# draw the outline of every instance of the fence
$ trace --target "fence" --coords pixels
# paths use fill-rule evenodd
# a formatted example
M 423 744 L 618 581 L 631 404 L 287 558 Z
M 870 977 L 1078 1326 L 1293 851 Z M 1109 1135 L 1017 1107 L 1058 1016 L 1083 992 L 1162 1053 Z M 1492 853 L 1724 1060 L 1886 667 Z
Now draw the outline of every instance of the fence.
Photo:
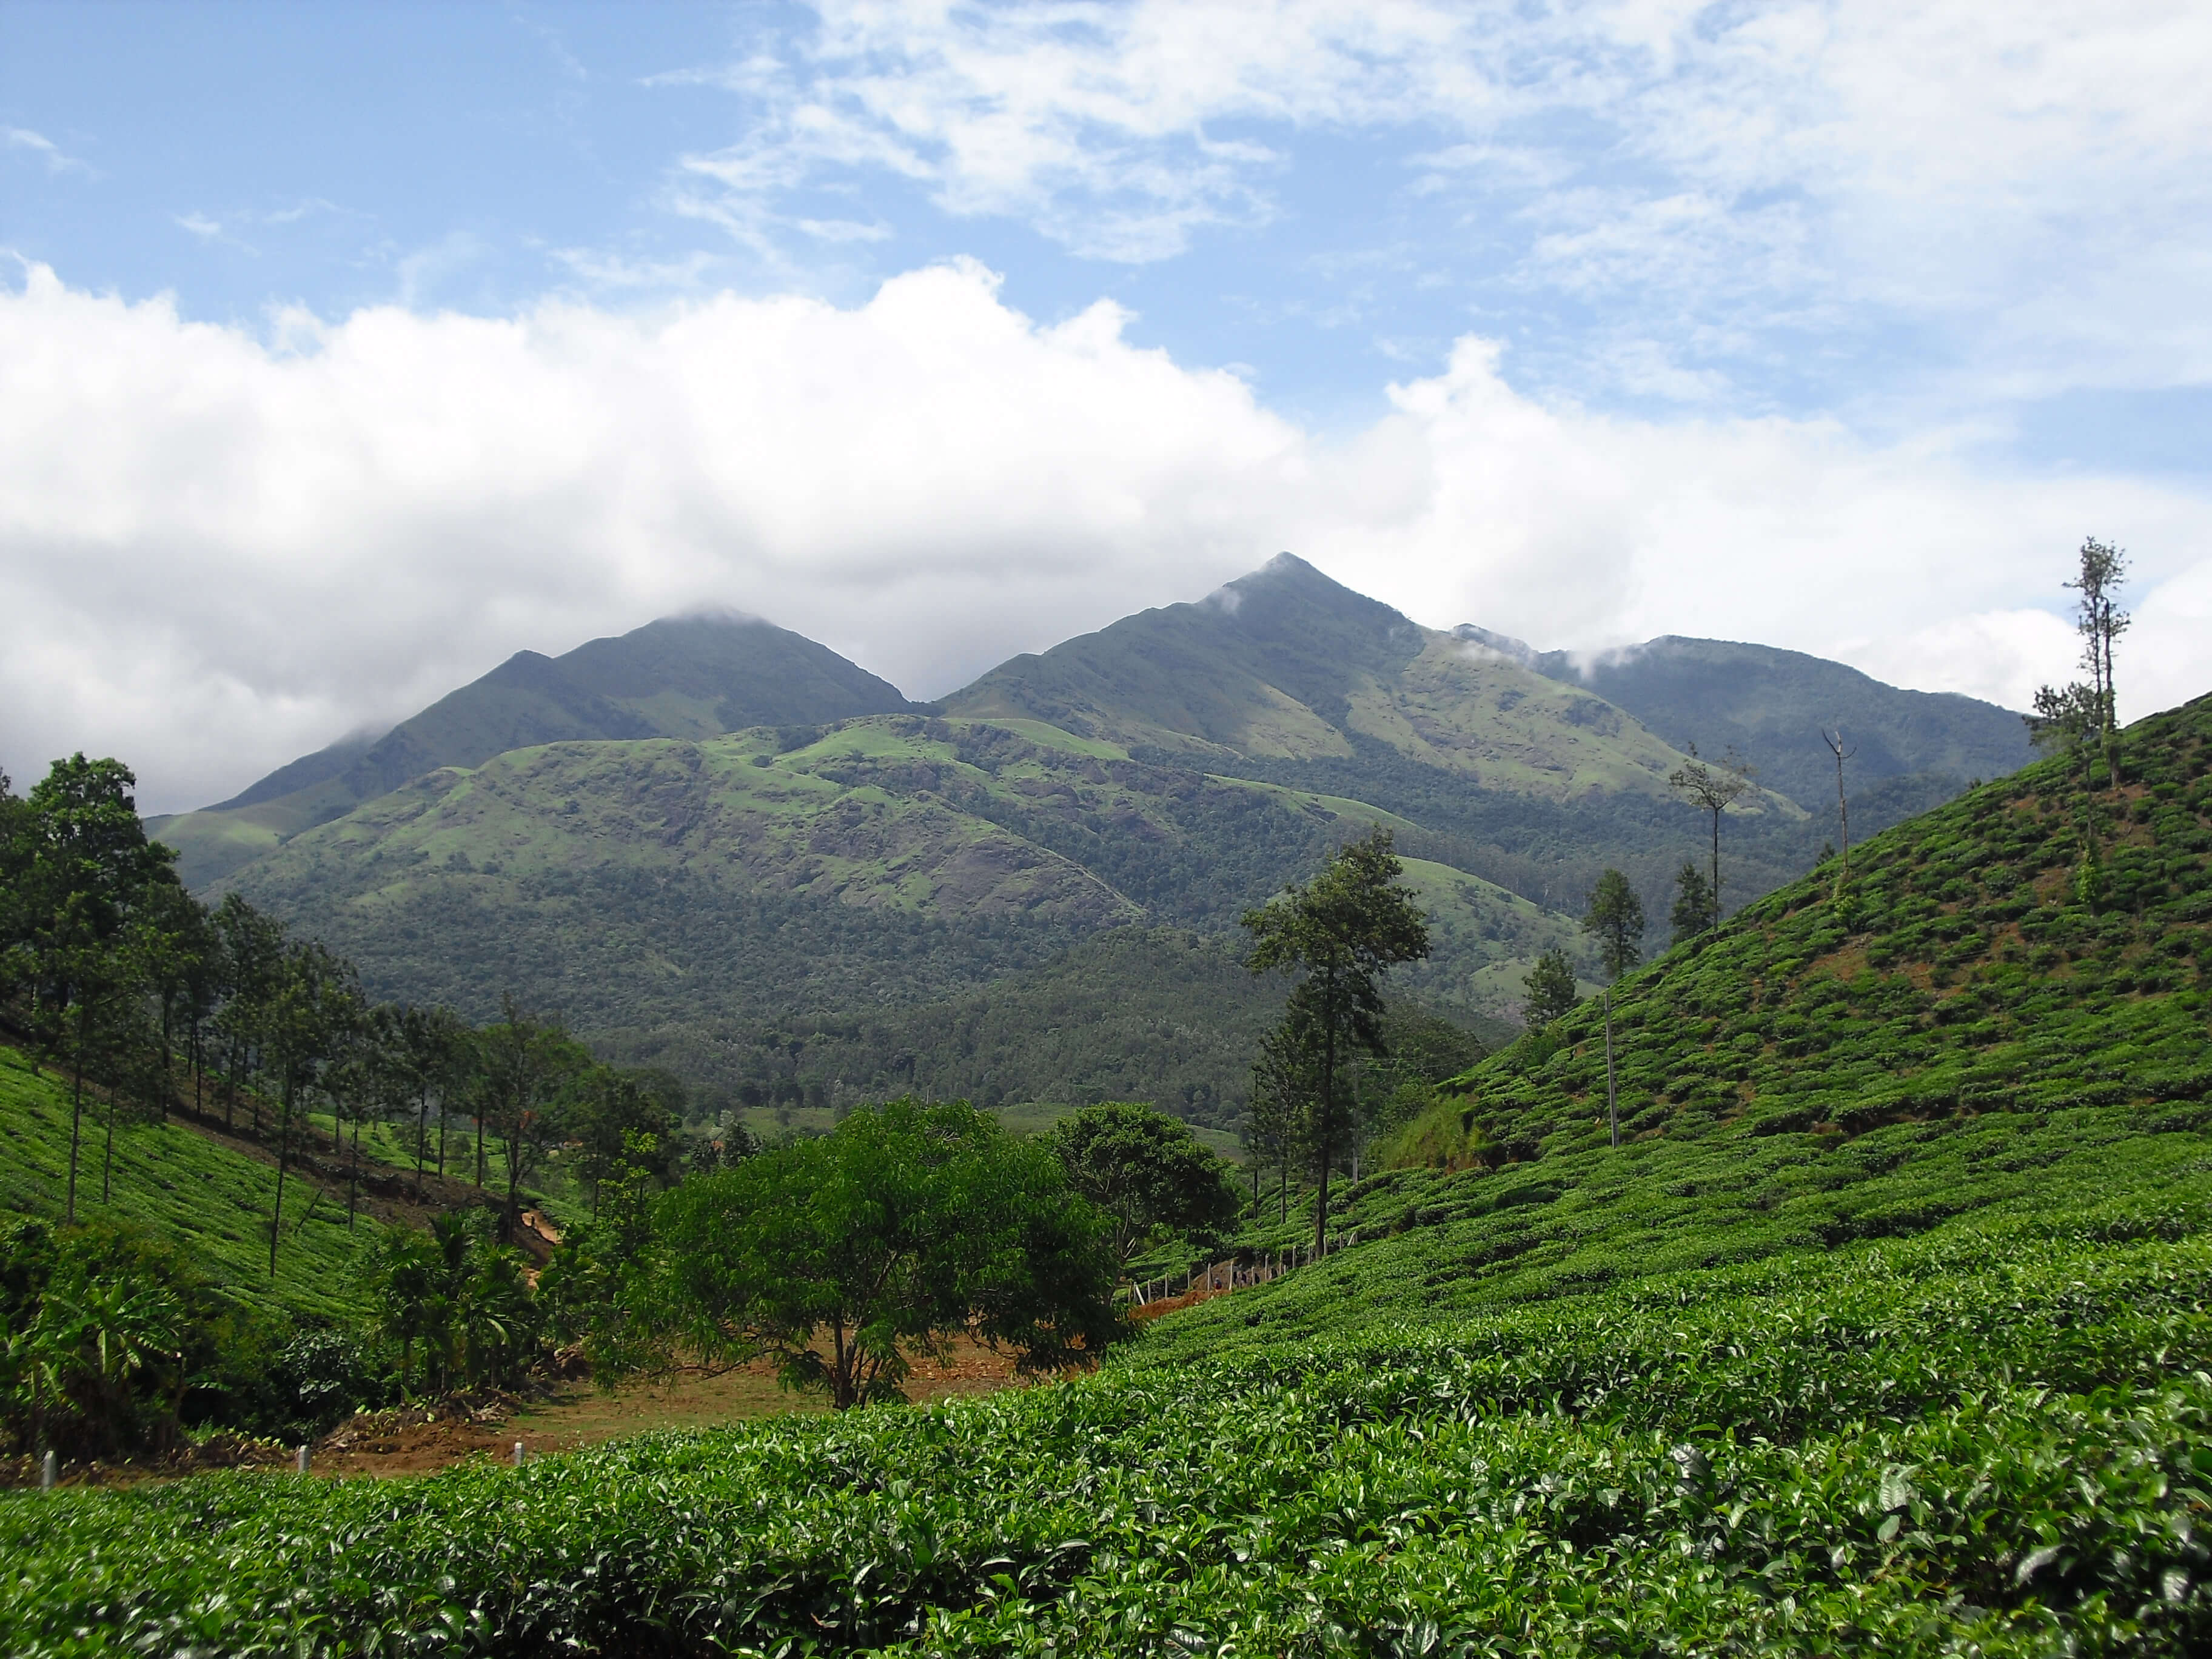
M 1199 1292 L 1200 1298 L 1270 1281 L 1319 1259 L 1313 1247 L 1306 1246 L 1265 1255 L 1247 1262 L 1232 1260 L 1195 1265 L 1179 1273 L 1169 1273 L 1121 1287 L 1116 1296 L 1126 1295 L 1134 1306 L 1142 1307 Z M 1357 1231 L 1328 1239 L 1321 1255 L 1334 1255 L 1357 1243 Z

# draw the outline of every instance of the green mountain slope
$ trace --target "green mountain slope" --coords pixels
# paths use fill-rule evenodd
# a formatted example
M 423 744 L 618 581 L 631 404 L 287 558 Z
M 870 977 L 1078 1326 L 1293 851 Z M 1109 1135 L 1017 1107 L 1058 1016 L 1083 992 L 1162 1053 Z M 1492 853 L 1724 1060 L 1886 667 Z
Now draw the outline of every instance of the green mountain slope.
M 1832 867 L 1750 906 L 1705 948 L 1674 950 L 1616 988 L 1613 1030 L 1624 1146 L 1608 1148 L 1601 1011 L 1586 1002 L 1543 1039 L 1528 1039 L 1478 1065 L 1460 1081 L 1460 1098 L 1410 1134 L 1408 1145 L 1456 1151 L 1471 1170 L 1392 1170 L 1350 1191 L 1340 1224 L 1382 1237 L 1314 1274 L 1178 1325 L 1181 1344 L 1310 1336 L 1313 1329 L 1593 1288 L 1634 1276 L 1920 1231 L 1984 1206 L 2016 1212 L 2202 1186 L 2212 1154 L 2212 696 L 2131 726 L 2122 741 L 2130 783 L 2116 796 L 2083 791 L 2076 769 L 2046 762 L 1890 831 L 1859 851 L 1840 902 Z
M 751 617 L 693 617 L 659 620 L 623 635 L 592 641 L 556 659 L 526 650 L 375 739 L 350 738 L 282 768 L 229 800 L 198 812 L 152 821 L 149 830 L 181 853 L 180 871 L 189 885 L 203 885 L 312 824 L 326 822 L 440 767 L 473 767 L 508 750 L 564 740 L 704 737 L 755 726 L 811 725 L 908 708 L 897 690 L 811 640 Z
M 1832 815 L 1836 781 L 1833 758 L 1820 733 L 1839 728 L 1850 750 L 1846 780 L 1853 791 L 1912 776 L 1942 781 L 1948 797 L 1972 781 L 2002 776 L 2033 758 L 2023 721 L 2009 710 L 1956 694 L 1921 692 L 1891 687 L 1842 664 L 1767 646 L 1669 635 L 1590 658 L 1565 652 L 1536 653 L 1522 641 L 1469 625 L 1453 632 L 1553 679 L 1586 689 L 1628 713 L 1676 747 L 1693 741 L 1712 755 L 1732 744 L 1756 765 L 1761 780 L 1820 816 Z
M 204 890 L 208 872 L 356 957 L 378 989 L 488 1013 L 509 990 L 562 1012 L 580 1030 L 636 1059 L 683 1054 L 688 1076 L 730 1086 L 775 1079 L 757 1064 L 769 1033 L 804 1023 L 822 1048 L 808 1082 L 878 1090 L 938 1045 L 900 1034 L 911 1018 L 967 1019 L 947 1004 L 990 989 L 994 1007 L 1028 1006 L 1014 981 L 1106 930 L 1170 927 L 1230 939 L 1237 917 L 1370 822 L 1389 823 L 1435 919 L 1438 952 L 1408 983 L 1437 1008 L 1510 1018 L 1528 962 L 1553 943 L 1584 951 L 1570 921 L 1603 866 L 1625 868 L 1656 916 L 1705 824 L 1667 784 L 1683 752 L 1602 698 L 1478 643 L 1424 629 L 1286 555 L 1200 603 L 1149 611 L 994 671 L 927 715 L 865 711 L 896 694 L 818 647 L 760 623 L 669 622 L 551 660 L 525 655 L 369 746 L 299 762 L 228 806 L 161 826 Z M 1194 1048 L 1156 1025 L 1118 1068 L 1085 1060 L 1121 1022 L 1094 998 L 1088 1035 L 1052 1046 L 1052 1068 L 970 1053 L 932 1076 L 1083 1100 L 1117 1076 L 1222 1112 L 1242 1071 L 1218 1058 L 1250 1032 L 1199 975 L 1182 991 L 1224 1020 Z M 1724 837 L 1726 891 L 1737 904 L 1803 872 L 1827 826 L 1771 792 L 1729 813 Z M 1861 793 L 1853 821 L 1863 833 L 1938 799 L 1950 787 L 1915 773 Z
M 1389 817 L 1362 804 L 1132 760 L 1113 745 L 1042 726 L 888 715 L 791 735 L 793 748 L 764 728 L 701 742 L 560 744 L 510 752 L 473 769 L 444 769 L 291 840 L 222 882 L 349 955 L 384 994 L 435 999 L 485 1018 L 507 990 L 534 998 L 631 1059 L 669 1059 L 703 1082 L 771 1078 L 747 1057 L 762 1025 L 959 997 L 1109 931 L 1164 922 L 1221 937 L 1243 910 L 1315 866 L 1334 842 Z M 1583 948 L 1571 923 L 1460 870 L 1416 858 L 1407 875 L 1434 916 L 1439 951 L 1407 982 L 1430 1002 L 1477 1012 L 1509 1000 L 1528 960 L 1554 945 Z M 1218 1102 L 1228 1043 L 1247 1041 L 1249 1000 L 1228 1007 L 1203 989 L 1227 958 L 1217 945 L 1201 957 L 1172 950 L 1158 967 L 1199 976 L 1180 992 L 1228 1022 L 1193 1042 L 1210 1057 L 1191 1075 L 1177 1038 L 1085 1079 L 1024 1066 L 1022 1088 L 1041 1099 L 1094 1098 L 1134 1074 Z M 899 1067 L 854 1059 L 852 1087 L 892 1092 Z
M 1036 655 L 1014 658 L 945 702 L 948 713 L 977 719 L 1033 718 L 1136 750 L 1157 749 L 1230 761 L 1353 758 L 1363 737 L 1474 787 L 1560 799 L 1625 792 L 1663 797 L 1666 775 L 1683 757 L 1614 708 L 1510 660 L 1417 625 L 1391 608 L 1346 589 L 1287 553 L 1199 602 L 1146 611 Z

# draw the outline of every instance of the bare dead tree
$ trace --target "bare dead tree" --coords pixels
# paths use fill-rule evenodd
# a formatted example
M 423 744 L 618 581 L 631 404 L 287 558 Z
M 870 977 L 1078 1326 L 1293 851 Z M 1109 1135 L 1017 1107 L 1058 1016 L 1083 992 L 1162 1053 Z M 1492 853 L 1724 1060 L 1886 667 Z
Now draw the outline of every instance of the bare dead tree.
M 1856 755 L 1856 746 L 1845 749 L 1840 726 L 1832 734 L 1824 729 L 1821 733 L 1824 741 L 1836 758 L 1841 859 L 1841 870 L 1838 884 L 1839 894 L 1849 876 L 1849 855 L 1848 811 L 1844 774 L 1844 763 Z

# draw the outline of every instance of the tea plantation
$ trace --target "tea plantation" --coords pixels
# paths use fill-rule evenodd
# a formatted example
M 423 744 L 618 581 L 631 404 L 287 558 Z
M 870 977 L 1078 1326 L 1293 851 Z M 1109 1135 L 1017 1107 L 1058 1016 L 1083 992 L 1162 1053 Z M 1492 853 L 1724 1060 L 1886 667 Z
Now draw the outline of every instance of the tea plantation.
M 1828 867 L 1623 982 L 1614 1005 L 1626 1144 L 1607 1145 L 1601 1034 L 1592 1007 L 1475 1067 L 1431 1131 L 1470 1167 L 1389 1170 L 1352 1190 L 1343 1220 L 1370 1238 L 1327 1263 L 1169 1317 L 1094 1376 L 927 1409 L 885 1408 L 639 1439 L 514 1469 L 478 1465 L 404 1484 L 230 1474 L 128 1492 L 16 1495 L 0 1503 L 0 1648 L 10 1653 L 1980 1654 L 2180 1654 L 2212 1649 L 2212 1142 L 2205 1134 L 2212 700 L 2133 727 L 2124 791 L 2088 793 L 2068 762 L 2035 767 L 1855 849 L 1849 884 Z

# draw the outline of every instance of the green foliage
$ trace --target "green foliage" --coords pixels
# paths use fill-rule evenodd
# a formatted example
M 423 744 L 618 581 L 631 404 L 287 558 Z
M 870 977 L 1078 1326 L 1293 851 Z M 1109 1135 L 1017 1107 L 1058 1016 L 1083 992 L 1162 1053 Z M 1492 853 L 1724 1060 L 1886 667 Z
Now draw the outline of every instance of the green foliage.
M 1685 860 L 1676 874 L 1669 916 L 1673 945 L 1679 946 L 1698 938 L 1718 925 L 1713 884 L 1694 861 Z
M 1383 1049 L 1382 975 L 1393 966 L 1419 960 L 1430 951 L 1429 930 L 1410 893 L 1398 883 L 1403 870 L 1393 850 L 1391 831 L 1379 824 L 1369 836 L 1339 848 L 1319 874 L 1307 884 L 1291 886 L 1272 902 L 1247 912 L 1242 921 L 1253 940 L 1248 963 L 1255 975 L 1282 971 L 1297 975 L 1277 1040 L 1279 1049 L 1313 1076 L 1310 1117 L 1298 1137 L 1311 1152 L 1321 1197 L 1316 1206 L 1317 1249 L 1332 1166 L 1358 1125 L 1347 1101 L 1340 1101 L 1339 1079 L 1358 1050 L 1379 1054 Z
M 1598 940 L 1601 963 L 1608 983 L 1617 980 L 1641 961 L 1641 940 L 1646 927 L 1642 902 L 1623 873 L 1608 867 L 1593 889 L 1583 922 L 1583 929 Z
M 2202 1516 L 2212 1463 L 2212 1330 L 2203 1294 L 2212 1258 L 2195 1226 L 2166 1237 L 2127 1242 L 1972 1228 L 1766 1267 L 1713 1271 L 1436 1328 L 1157 1366 L 922 1410 L 784 1418 L 713 1432 L 647 1437 L 509 1470 L 480 1464 L 409 1484 L 220 1476 L 139 1491 L 0 1498 L 0 1639 L 27 1657 L 108 1648 L 295 1651 L 1169 1652 L 1370 1653 L 1827 1651 L 2011 1656 L 2195 1651 L 2212 1638 Z
M 1571 1011 L 1579 1000 L 1573 969 L 1564 951 L 1555 949 L 1539 958 L 1524 980 L 1523 1018 L 1529 1032 L 1540 1032 Z
M 1234 1222 L 1241 1206 L 1230 1168 L 1222 1158 L 1197 1142 L 1188 1126 L 1146 1105 L 1130 1103 L 1106 1103 L 1084 1109 L 1052 1127 L 1043 1142 L 1060 1160 L 1071 1188 L 1110 1219 L 1115 1261 L 1123 1268 L 1138 1249 L 1152 1240 L 1156 1231 L 1211 1238 Z
M 914 1353 L 939 1354 L 957 1332 L 1014 1348 L 1024 1370 L 1051 1370 L 1100 1352 L 1116 1331 L 1111 1298 L 1117 1269 L 1104 1219 L 1074 1192 L 1052 1151 L 1006 1135 L 989 1116 L 963 1103 L 928 1106 L 904 1100 L 854 1113 L 830 1135 L 772 1149 L 717 1175 L 689 1182 L 662 1199 L 657 1214 L 670 1329 L 709 1363 L 772 1355 L 787 1387 L 823 1389 L 838 1409 L 899 1395 Z
M 428 1232 L 397 1226 L 386 1229 L 367 1260 L 367 1279 L 374 1319 L 380 1334 L 400 1350 L 399 1379 L 404 1389 L 420 1377 L 422 1390 L 435 1396 L 464 1386 L 513 1384 L 535 1357 L 539 1321 L 520 1253 L 495 1243 L 491 1218 L 480 1210 L 447 1212 L 434 1218 Z

